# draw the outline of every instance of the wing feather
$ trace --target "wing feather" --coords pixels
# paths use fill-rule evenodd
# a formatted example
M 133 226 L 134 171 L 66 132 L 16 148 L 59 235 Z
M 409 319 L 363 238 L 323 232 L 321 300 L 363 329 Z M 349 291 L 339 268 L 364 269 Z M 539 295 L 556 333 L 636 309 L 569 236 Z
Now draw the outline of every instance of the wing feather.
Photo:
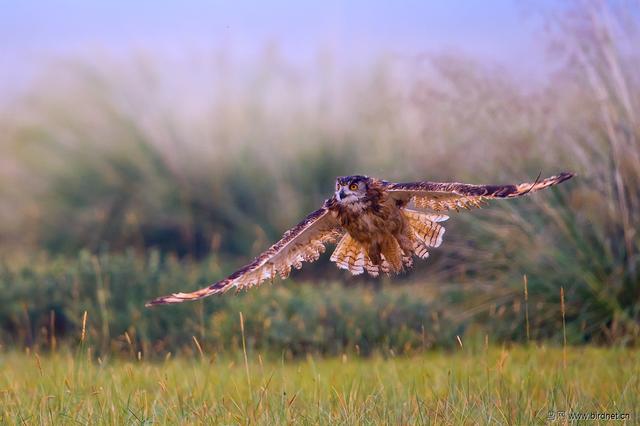
M 418 182 L 400 183 L 388 183 L 386 189 L 393 198 L 407 204 L 412 201 L 416 207 L 438 211 L 463 208 L 478 207 L 487 199 L 514 198 L 563 182 L 573 177 L 574 173 L 565 172 L 533 183 L 524 183 L 513 185 L 478 185 L 459 183 Z
M 157 298 L 147 303 L 146 306 L 177 303 L 204 298 L 211 295 L 225 292 L 232 288 L 241 289 L 247 288 L 257 285 L 266 280 L 272 280 L 277 274 L 286 279 L 292 268 L 300 269 L 304 261 L 309 262 L 316 261 L 325 250 L 325 244 L 333 243 L 345 233 L 334 217 L 325 205 L 309 215 L 297 225 L 285 233 L 281 239 L 247 265 L 241 268 L 226 278 L 199 290 L 188 293 L 177 293 Z

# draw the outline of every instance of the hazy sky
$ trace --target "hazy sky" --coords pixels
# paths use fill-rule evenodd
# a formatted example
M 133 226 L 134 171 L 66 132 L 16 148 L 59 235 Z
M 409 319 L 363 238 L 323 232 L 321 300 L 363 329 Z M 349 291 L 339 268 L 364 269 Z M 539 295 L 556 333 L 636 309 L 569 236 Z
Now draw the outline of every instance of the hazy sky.
M 448 51 L 460 52 L 507 66 L 515 73 L 545 73 L 545 60 L 543 45 L 539 39 L 542 26 L 534 11 L 555 9 L 554 1 L 531 2 L 535 7 L 523 7 L 527 2 L 513 0 L 385 1 L 329 1 L 305 2 L 297 0 L 261 1 L 234 1 L 90 0 L 0 1 L 0 89 L 14 89 L 23 85 L 47 61 L 79 55 L 99 55 L 101 51 L 114 55 L 126 55 L 136 51 L 143 51 L 162 56 L 183 51 L 199 51 L 223 47 L 237 57 L 249 60 L 262 52 L 265 46 L 276 44 L 281 54 L 293 62 L 304 62 L 315 57 L 320 50 L 332 52 L 344 63 L 362 63 L 383 53 L 407 55 Z

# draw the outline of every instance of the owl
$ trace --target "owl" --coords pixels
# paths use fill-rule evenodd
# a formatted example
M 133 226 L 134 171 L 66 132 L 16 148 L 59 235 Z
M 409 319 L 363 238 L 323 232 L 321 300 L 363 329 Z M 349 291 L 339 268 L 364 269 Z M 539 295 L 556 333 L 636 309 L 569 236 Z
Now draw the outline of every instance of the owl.
M 293 268 L 300 269 L 303 263 L 317 260 L 327 244 L 338 243 L 330 258 L 338 267 L 357 275 L 365 272 L 374 277 L 380 274 L 395 274 L 412 267 L 414 257 L 424 259 L 428 257 L 430 249 L 440 246 L 445 230 L 442 224 L 449 217 L 438 212 L 479 207 L 486 199 L 502 199 L 518 197 L 565 181 L 573 177 L 572 173 L 565 172 L 543 180 L 515 185 L 478 185 L 458 183 L 440 183 L 427 181 L 404 183 L 394 183 L 362 175 L 337 177 L 334 195 L 325 201 L 320 209 L 313 212 L 293 228 L 285 232 L 282 238 L 248 264 L 227 277 L 202 289 L 188 293 L 176 293 L 147 302 L 147 306 L 170 304 L 199 299 L 212 295 L 223 293 L 231 289 L 247 289 L 268 280 L 272 281 L 278 275 L 284 279 L 288 276 Z

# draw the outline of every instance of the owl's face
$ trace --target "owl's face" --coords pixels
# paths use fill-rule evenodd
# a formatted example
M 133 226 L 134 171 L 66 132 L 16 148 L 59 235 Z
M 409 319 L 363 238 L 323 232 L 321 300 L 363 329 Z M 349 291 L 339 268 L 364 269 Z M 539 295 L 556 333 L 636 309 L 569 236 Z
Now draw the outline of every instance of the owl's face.
M 357 176 L 352 176 L 338 177 L 336 180 L 336 186 L 335 197 L 338 202 L 342 204 L 349 204 L 363 199 L 367 191 L 369 178 L 365 176 L 355 175 Z

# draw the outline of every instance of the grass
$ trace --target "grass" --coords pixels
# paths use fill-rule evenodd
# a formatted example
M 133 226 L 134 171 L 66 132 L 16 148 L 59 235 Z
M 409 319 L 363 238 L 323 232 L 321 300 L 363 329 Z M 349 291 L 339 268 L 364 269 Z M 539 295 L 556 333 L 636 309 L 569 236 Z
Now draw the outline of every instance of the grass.
M 250 353 L 245 364 L 243 354 L 218 356 L 210 354 L 195 358 L 178 357 L 156 362 L 136 358 L 91 361 L 86 351 L 53 353 L 46 355 L 9 351 L 0 355 L 0 423 L 7 424 L 183 424 L 189 423 L 260 424 L 539 424 L 548 423 L 548 412 L 601 413 L 629 413 L 629 424 L 640 414 L 640 354 L 637 350 L 614 348 L 568 348 L 566 370 L 561 348 L 539 346 L 502 348 L 480 345 L 452 352 L 431 352 L 409 357 L 377 356 L 370 358 L 351 356 L 321 358 L 310 356 L 296 362 Z

